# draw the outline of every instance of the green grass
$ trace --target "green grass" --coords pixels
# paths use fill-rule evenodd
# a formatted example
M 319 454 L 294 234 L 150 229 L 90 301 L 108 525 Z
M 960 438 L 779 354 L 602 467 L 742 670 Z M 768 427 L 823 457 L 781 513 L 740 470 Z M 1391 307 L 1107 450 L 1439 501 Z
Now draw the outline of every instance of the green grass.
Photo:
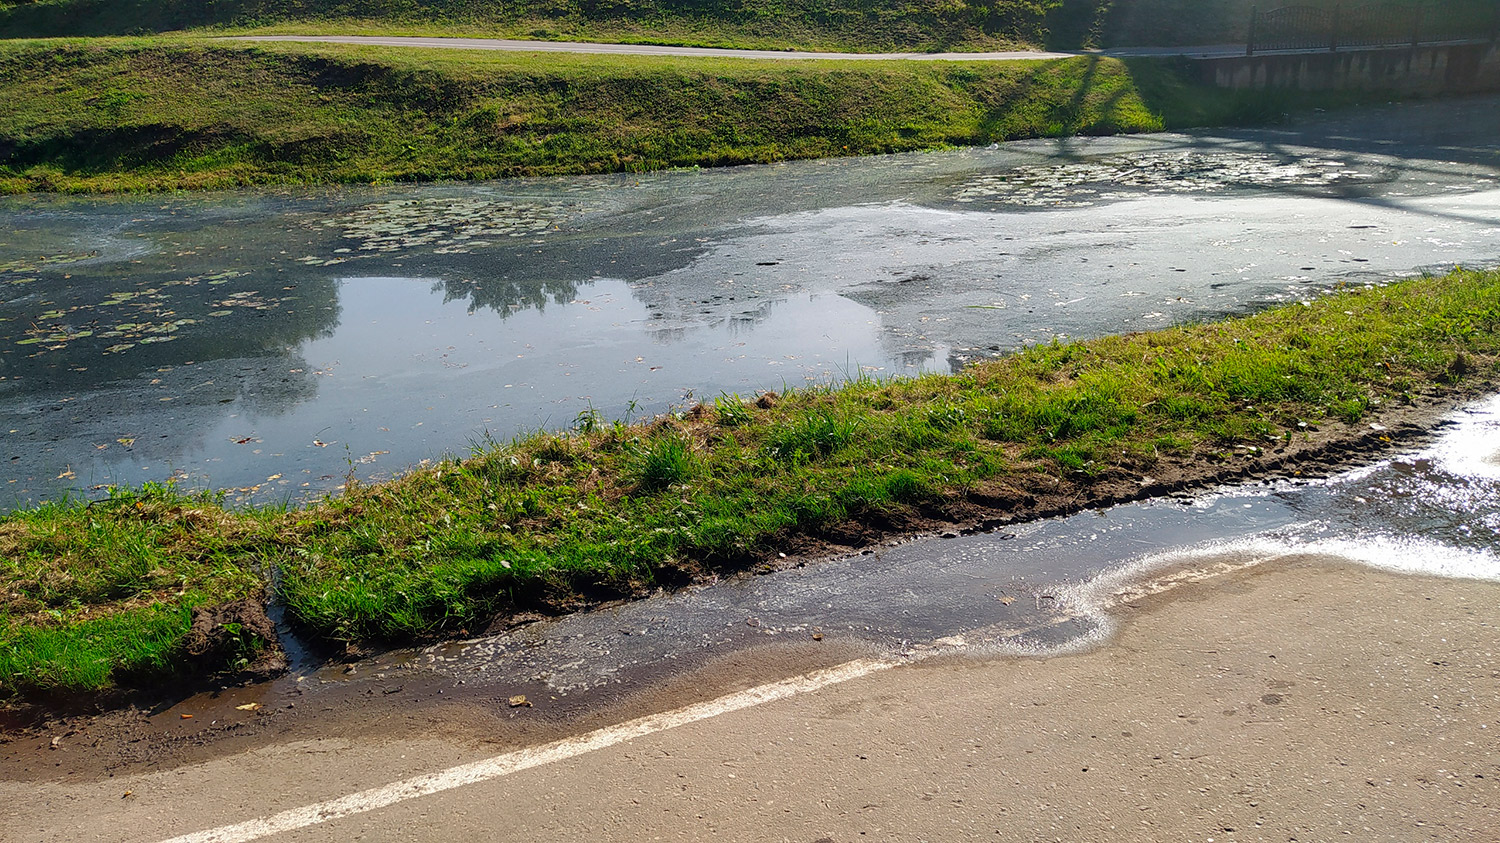
M 210 4 L 189 0 L 12 0 L 0 3 L 0 31 L 11 37 L 49 37 L 135 35 L 181 30 L 453 35 L 664 43 L 727 47 L 827 49 L 851 51 L 989 49 L 1042 41 L 1047 15 L 1061 0 L 896 0 L 879 3 L 819 0 L 559 0 L 521 3 L 514 0 L 424 0 L 420 3 L 391 0 L 227 0 Z
M 75 500 L 12 513 L 0 521 L 0 688 L 7 693 L 96 689 L 184 669 L 180 640 L 187 606 L 257 594 L 273 567 L 279 570 L 277 595 L 294 625 L 328 642 L 397 643 L 469 632 L 506 613 L 535 608 L 564 610 L 594 597 L 633 594 L 761 561 L 792 536 L 821 534 L 847 524 L 894 525 L 962 501 L 1016 500 L 1029 488 L 1060 480 L 1085 491 L 1094 481 L 1139 480 L 1168 460 L 1202 466 L 1204 476 L 1321 425 L 1357 424 L 1420 393 L 1491 388 L 1500 355 L 1500 272 L 1460 272 L 1353 290 L 1228 321 L 1034 348 L 948 376 L 856 381 L 745 403 L 731 397 L 644 425 L 606 424 L 591 415 L 570 432 L 537 434 L 429 465 L 388 483 L 349 486 L 342 495 L 293 509 L 225 509 L 218 498 L 153 486 L 93 504 Z
M 1244 41 L 1253 5 L 1265 10 L 1292 3 L 1259 3 L 1255 0 L 889 0 L 879 3 L 832 0 L 545 0 L 525 3 L 507 0 L 217 0 L 0 0 L 0 33 L 13 38 L 140 35 L 173 31 L 327 34 L 439 35 L 671 44 L 737 48 L 830 50 L 863 52 L 1004 49 L 1026 44 L 1068 48 L 1085 46 L 1194 45 Z M 1427 31 L 1487 35 L 1495 21 L 1492 0 L 1446 0 L 1426 4 Z M 1315 5 L 1332 6 L 1335 0 L 1308 0 Z
M 384 48 L 210 45 L 196 39 L 0 42 L 0 193 L 171 190 L 265 184 L 356 183 L 630 171 L 921 150 L 1043 136 L 1110 134 L 1261 120 L 1307 104 L 1336 105 L 1353 99 L 1338 95 L 1291 96 L 1217 91 L 1193 80 L 1190 69 L 1168 61 L 1085 58 L 1015 63 L 915 62 L 792 62 L 502 53 Z
M 176 674 L 184 659 L 179 645 L 188 631 L 193 608 L 263 594 L 264 578 L 255 555 L 274 537 L 272 509 L 254 516 L 225 512 L 217 495 L 181 495 L 167 487 L 149 484 L 139 490 L 117 490 L 101 501 L 61 501 L 10 514 L 0 525 L 0 678 L 6 691 L 101 691 L 113 687 L 122 677 L 159 678 Z

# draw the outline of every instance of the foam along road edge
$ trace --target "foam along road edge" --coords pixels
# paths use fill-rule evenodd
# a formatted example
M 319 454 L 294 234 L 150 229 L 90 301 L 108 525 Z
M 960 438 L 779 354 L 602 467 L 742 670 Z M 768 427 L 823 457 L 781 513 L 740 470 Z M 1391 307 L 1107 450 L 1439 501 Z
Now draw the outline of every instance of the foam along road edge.
M 862 659 L 781 681 L 771 683 L 675 710 L 646 716 L 577 736 L 414 777 L 326 801 L 284 811 L 269 816 L 174 837 L 160 843 L 244 843 L 385 807 L 408 800 L 503 777 L 517 772 L 590 753 L 632 740 L 729 713 L 812 692 L 889 669 L 903 663 L 896 660 Z

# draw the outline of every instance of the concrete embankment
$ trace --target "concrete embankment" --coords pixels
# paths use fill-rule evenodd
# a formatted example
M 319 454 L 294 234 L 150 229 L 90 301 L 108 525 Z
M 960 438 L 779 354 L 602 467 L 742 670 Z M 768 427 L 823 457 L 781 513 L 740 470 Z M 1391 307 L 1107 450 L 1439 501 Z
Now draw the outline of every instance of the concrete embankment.
M 1404 95 L 1431 96 L 1443 94 L 1469 94 L 1500 91 L 1500 44 L 1493 42 L 1320 52 L 1274 53 L 1201 59 L 1197 62 L 1204 81 L 1217 87 L 1234 90 L 1367 91 L 1390 91 Z

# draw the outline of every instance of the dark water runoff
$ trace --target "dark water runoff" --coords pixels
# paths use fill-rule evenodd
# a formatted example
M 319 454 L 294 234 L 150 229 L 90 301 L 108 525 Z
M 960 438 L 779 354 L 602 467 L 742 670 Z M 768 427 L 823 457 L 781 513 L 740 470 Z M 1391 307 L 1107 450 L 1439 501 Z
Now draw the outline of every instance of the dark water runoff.
M 489 183 L 117 198 L 20 197 L 0 204 L 0 490 L 6 508 L 66 493 L 172 478 L 257 499 L 302 498 L 338 487 L 348 473 L 376 479 L 427 459 L 532 429 L 566 427 L 591 408 L 607 418 L 646 416 L 706 398 L 838 380 L 858 372 L 889 375 L 952 371 L 973 360 L 1048 338 L 1092 336 L 1231 314 L 1422 270 L 1497 262 L 1500 246 L 1500 99 L 1478 99 L 1327 115 L 1275 130 L 1024 142 L 994 148 L 706 171 Z

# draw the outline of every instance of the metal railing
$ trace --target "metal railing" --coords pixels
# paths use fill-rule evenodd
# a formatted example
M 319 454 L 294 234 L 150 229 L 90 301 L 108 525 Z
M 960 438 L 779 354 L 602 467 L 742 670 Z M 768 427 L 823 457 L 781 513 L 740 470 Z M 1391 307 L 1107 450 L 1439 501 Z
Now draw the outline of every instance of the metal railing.
M 1498 2 L 1493 22 L 1477 31 L 1472 21 L 1461 21 L 1435 12 L 1426 4 L 1396 4 L 1388 2 L 1346 7 L 1341 3 L 1328 7 L 1297 5 L 1261 12 L 1257 7 L 1252 9 L 1246 55 L 1253 55 L 1259 51 L 1296 50 L 1330 50 L 1382 47 L 1416 46 L 1425 43 L 1495 40 L 1500 36 L 1500 6 Z

